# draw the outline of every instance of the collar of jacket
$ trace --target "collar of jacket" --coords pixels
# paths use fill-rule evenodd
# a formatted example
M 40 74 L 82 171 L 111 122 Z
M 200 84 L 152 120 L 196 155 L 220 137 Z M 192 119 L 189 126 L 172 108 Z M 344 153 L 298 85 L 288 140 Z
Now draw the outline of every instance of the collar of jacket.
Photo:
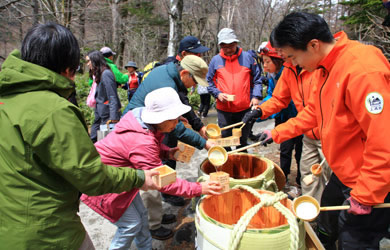
M 280 77 L 284 68 L 284 66 L 282 66 L 278 73 L 275 75 L 275 80 L 277 81 Z
M 178 89 L 178 91 L 186 93 L 188 92 L 182 81 L 181 81 L 179 69 L 179 64 L 178 64 L 174 62 L 170 62 L 166 67 L 168 75 L 172 78 L 176 85 Z
M 237 46 L 238 52 L 234 54 L 231 56 L 227 56 L 224 54 L 222 48 L 220 51 L 220 56 L 226 60 L 230 61 L 234 61 L 235 60 L 240 56 L 242 52 L 242 48 L 238 47 Z
M 105 58 L 106 62 L 110 64 L 114 64 L 112 60 L 106 57 Z
M 330 71 L 337 60 L 337 58 L 347 45 L 348 41 L 349 40 L 347 35 L 344 31 L 340 31 L 334 35 L 335 40 L 336 38 L 336 43 L 335 45 L 328 55 L 323 58 L 320 62 L 317 68 L 325 68 L 328 72 Z
M 289 69 L 293 71 L 296 75 L 297 76 L 303 74 L 303 72 L 308 72 L 302 68 L 301 67 L 299 72 L 297 67 L 300 67 L 298 66 L 294 66 L 293 64 L 286 62 L 284 62 L 283 65 L 284 67 Z
M 21 54 L 19 50 L 13 50 L 2 65 L 2 69 L 0 72 L 0 95 L 3 96 L 14 94 L 36 91 L 47 90 L 55 92 L 64 98 L 68 98 L 75 90 L 75 85 L 73 81 L 47 68 L 25 61 L 21 59 Z

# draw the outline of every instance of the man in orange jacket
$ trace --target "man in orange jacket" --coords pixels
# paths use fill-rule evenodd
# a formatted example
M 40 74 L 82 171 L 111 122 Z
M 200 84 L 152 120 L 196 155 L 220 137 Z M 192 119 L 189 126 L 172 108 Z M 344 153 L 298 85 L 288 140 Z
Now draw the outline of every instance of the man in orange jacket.
M 272 132 L 266 130 L 261 138 L 264 144 L 274 141 L 279 143 L 284 140 L 318 126 L 324 154 L 334 173 L 324 191 L 320 206 L 329 206 L 350 203 L 349 211 L 333 212 L 322 212 L 318 223 L 321 240 L 328 249 L 335 249 L 335 240 L 339 239 L 339 249 L 378 249 L 380 240 L 386 235 L 390 222 L 390 209 L 372 209 L 373 205 L 390 201 L 390 146 L 387 138 L 390 138 L 390 131 L 386 125 L 390 118 L 390 109 L 384 104 L 390 102 L 390 64 L 379 49 L 350 40 L 344 32 L 339 32 L 333 37 L 325 20 L 316 14 L 296 12 L 285 17 L 274 30 L 274 45 L 295 64 L 310 72 L 315 71 L 316 87 L 306 107 L 298 116 L 275 128 Z
M 296 107 L 298 112 L 301 112 L 307 104 L 311 91 L 313 83 L 313 74 L 299 67 L 292 64 L 290 58 L 282 58 L 285 60 L 284 69 L 272 94 L 272 97 L 245 115 L 242 122 L 247 123 L 258 118 L 265 119 L 287 107 L 292 100 Z M 300 162 L 301 184 L 302 190 L 302 194 L 311 196 L 315 198 L 320 202 L 322 193 L 325 187 L 325 184 L 329 179 L 331 172 L 326 161 L 322 164 L 323 174 L 319 177 L 312 177 L 310 169 L 312 165 L 320 163 L 324 158 L 321 143 L 319 139 L 318 127 L 310 130 L 304 134 L 302 156 Z M 269 53 L 276 50 L 272 47 L 266 47 Z M 272 41 L 272 34 L 271 36 L 271 43 Z

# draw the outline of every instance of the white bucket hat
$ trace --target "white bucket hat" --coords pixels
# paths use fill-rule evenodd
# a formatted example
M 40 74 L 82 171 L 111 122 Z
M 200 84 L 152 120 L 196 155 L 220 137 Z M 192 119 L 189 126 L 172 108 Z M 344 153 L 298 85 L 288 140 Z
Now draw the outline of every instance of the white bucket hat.
M 229 28 L 224 28 L 220 30 L 218 34 L 218 44 L 220 45 L 221 43 L 230 44 L 234 42 L 239 42 L 239 41 L 234 31 L 235 30 L 233 30 Z
M 182 103 L 177 92 L 173 88 L 169 87 L 163 87 L 155 90 L 147 94 L 145 98 L 145 108 L 142 112 L 141 117 L 142 121 L 148 124 L 158 124 L 168 120 L 172 120 L 177 118 L 182 115 L 190 111 L 191 107 Z

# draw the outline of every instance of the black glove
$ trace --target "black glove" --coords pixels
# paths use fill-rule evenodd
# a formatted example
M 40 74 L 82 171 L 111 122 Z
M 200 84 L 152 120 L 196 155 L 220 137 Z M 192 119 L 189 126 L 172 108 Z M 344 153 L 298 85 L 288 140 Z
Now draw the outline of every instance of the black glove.
M 267 146 L 267 144 L 269 144 L 273 142 L 272 135 L 270 130 L 264 130 L 260 135 L 259 140 L 263 146 Z
M 251 111 L 247 112 L 244 116 L 242 121 L 246 124 L 252 122 L 254 122 L 256 119 L 261 117 L 262 115 L 262 110 L 260 109 L 252 109 Z

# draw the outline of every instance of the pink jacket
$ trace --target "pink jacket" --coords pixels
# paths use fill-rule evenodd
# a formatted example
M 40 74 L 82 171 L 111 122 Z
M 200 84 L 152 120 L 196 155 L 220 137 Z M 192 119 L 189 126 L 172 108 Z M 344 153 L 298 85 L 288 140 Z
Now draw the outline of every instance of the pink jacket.
M 143 108 L 138 108 L 131 111 L 126 114 L 115 127 L 114 131 L 106 137 L 95 144 L 95 146 L 101 157 L 103 163 L 117 167 L 129 167 L 139 169 L 151 169 L 162 165 L 161 158 L 166 158 L 169 147 L 162 144 L 163 134 L 159 132 L 149 130 L 141 120 L 140 115 Z M 110 221 L 114 223 L 119 219 L 131 203 L 139 189 L 133 189 L 119 194 L 113 193 L 97 196 L 88 196 L 84 194 L 81 196 L 81 200 L 92 209 Z M 189 182 L 178 177 L 175 183 L 163 187 L 160 191 L 168 194 L 189 197 L 193 197 L 201 195 L 201 183 Z

